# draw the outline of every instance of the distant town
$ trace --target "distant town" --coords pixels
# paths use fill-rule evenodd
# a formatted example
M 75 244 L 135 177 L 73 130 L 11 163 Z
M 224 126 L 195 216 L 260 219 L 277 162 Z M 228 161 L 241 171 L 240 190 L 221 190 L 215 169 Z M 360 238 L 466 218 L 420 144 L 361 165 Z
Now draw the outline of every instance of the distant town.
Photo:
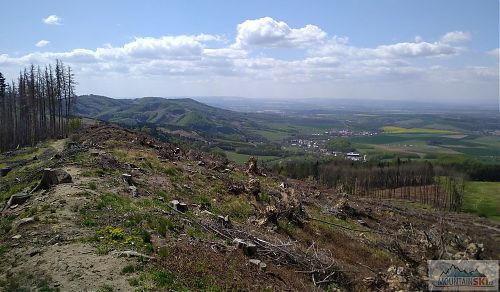
M 358 136 L 374 136 L 380 134 L 380 131 L 364 131 L 354 132 L 350 130 L 346 129 L 340 130 L 334 130 L 326 131 L 322 133 L 314 133 L 310 135 L 303 135 L 290 140 L 288 141 L 288 145 L 301 148 L 308 152 L 319 153 L 326 155 L 332 155 L 336 157 L 343 157 L 350 160 L 355 161 L 366 161 L 366 155 L 362 155 L 359 153 L 351 151 L 333 151 L 328 149 L 327 145 L 328 141 L 339 138 L 346 138 Z

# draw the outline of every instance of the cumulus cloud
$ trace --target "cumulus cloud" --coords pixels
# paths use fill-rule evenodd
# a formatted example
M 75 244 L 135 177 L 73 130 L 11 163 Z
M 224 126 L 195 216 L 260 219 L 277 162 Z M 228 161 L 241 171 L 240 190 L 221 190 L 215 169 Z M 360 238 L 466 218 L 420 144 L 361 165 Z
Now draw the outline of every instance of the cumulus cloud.
M 88 84 L 95 93 L 94 85 L 90 80 L 99 84 L 100 80 L 130 80 L 137 77 L 146 80 L 156 80 L 153 87 L 166 89 L 187 86 L 186 92 L 190 90 L 199 90 L 199 94 L 210 94 L 204 91 L 210 87 L 216 95 L 221 92 L 218 85 L 232 86 L 234 95 L 258 92 L 262 95 L 267 95 L 265 90 L 272 90 L 266 84 L 275 84 L 276 88 L 291 88 L 287 94 L 294 95 L 311 92 L 326 94 L 349 83 L 355 85 L 384 83 L 395 86 L 417 82 L 433 84 L 458 83 L 462 80 L 483 86 L 498 83 L 498 67 L 449 68 L 438 57 L 456 57 L 465 49 L 455 44 L 466 39 L 467 33 L 453 32 L 445 34 L 435 42 L 425 41 L 421 36 L 407 42 L 381 44 L 373 47 L 360 47 L 352 45 L 347 37 L 330 36 L 317 26 L 307 25 L 301 28 L 291 28 L 287 23 L 267 17 L 245 21 L 237 26 L 237 35 L 232 42 L 223 37 L 208 34 L 190 35 L 174 35 L 158 37 L 138 37 L 119 46 L 105 45 L 94 49 L 81 48 L 60 52 L 35 52 L 21 56 L 0 55 L 0 67 L 9 69 L 15 75 L 19 68 L 31 64 L 47 64 L 59 59 L 72 66 L 83 85 Z M 138 92 L 128 82 L 124 85 L 109 87 L 103 82 L 102 88 L 118 88 L 127 92 Z M 273 51 L 292 50 L 291 57 L 280 59 Z M 488 53 L 497 56 L 500 52 L 496 49 Z M 168 94 L 159 91 L 151 94 L 156 95 Z M 48 44 L 42 39 L 40 46 Z
M 41 40 L 34 45 L 37 47 L 43 47 L 49 44 L 51 42 L 46 40 L 45 40 Z
M 50 25 L 62 25 L 62 19 L 56 15 L 50 15 L 47 17 L 42 19 L 43 23 Z
M 440 41 L 443 43 L 447 43 L 449 44 L 454 43 L 458 43 L 470 40 L 471 36 L 472 35 L 468 32 L 458 31 L 452 31 L 454 32 L 449 32 L 442 36 Z
M 458 53 L 459 49 L 444 43 L 438 43 L 440 42 L 432 43 L 425 42 L 408 42 L 398 43 L 390 45 L 385 45 L 379 46 L 374 49 L 365 49 L 361 50 L 361 53 L 367 53 L 368 55 L 372 55 L 384 58 L 399 57 L 422 57 L 439 56 L 454 55 Z
M 309 24 L 301 28 L 290 28 L 287 23 L 281 21 L 277 21 L 270 17 L 263 17 L 263 18 L 252 20 L 247 20 L 237 26 L 237 36 L 233 47 L 238 48 L 242 48 L 254 46 L 267 47 L 304 47 L 311 46 L 324 39 L 328 35 L 317 26 Z
M 204 47 L 203 42 L 217 40 L 217 37 L 208 35 L 188 36 L 182 35 L 180 36 L 166 36 L 159 38 L 145 37 L 147 38 L 137 38 L 132 42 L 126 44 L 122 47 L 118 48 L 103 48 L 96 51 L 97 55 L 104 58 L 109 57 L 118 58 L 122 57 L 141 58 L 151 59 L 168 57 L 181 58 L 199 55 L 203 52 Z
M 342 56 L 356 58 L 405 58 L 428 57 L 434 57 L 451 56 L 459 54 L 464 48 L 453 46 L 449 43 L 439 42 L 425 42 L 422 38 L 417 36 L 414 42 L 404 42 L 378 46 L 374 48 L 361 48 L 348 45 L 348 39 L 335 37 L 326 42 L 322 45 L 309 50 L 309 54 L 317 56 Z

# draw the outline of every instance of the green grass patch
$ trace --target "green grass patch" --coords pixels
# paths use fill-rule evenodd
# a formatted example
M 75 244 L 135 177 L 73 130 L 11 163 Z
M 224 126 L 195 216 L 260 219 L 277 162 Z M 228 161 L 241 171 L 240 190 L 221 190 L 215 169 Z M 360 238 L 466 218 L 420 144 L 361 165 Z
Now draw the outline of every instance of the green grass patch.
M 179 290 L 184 290 L 182 285 L 178 283 L 174 276 L 171 272 L 164 270 L 162 271 L 155 271 L 151 273 L 151 277 L 155 285 L 160 288 L 167 288 L 178 291 Z
M 100 210 L 107 208 L 109 208 L 117 210 L 127 210 L 131 209 L 131 199 L 120 195 L 114 194 L 102 194 L 100 197 L 98 202 L 96 206 L 97 209 Z
M 466 184 L 466 185 L 462 209 L 463 211 L 472 213 L 498 221 L 500 221 L 500 182 L 483 182 L 473 181 Z
M 225 151 L 227 158 L 239 164 L 245 164 L 252 155 L 242 154 L 230 151 Z M 279 159 L 281 157 L 273 156 L 255 156 L 259 161 L 263 161 L 265 162 Z
M 217 213 L 225 215 L 229 215 L 230 218 L 238 222 L 245 222 L 248 218 L 253 212 L 254 207 L 242 196 L 237 197 L 229 196 L 225 198 L 225 201 L 221 202 L 219 206 L 215 208 L 217 209 Z
M 289 137 L 290 137 L 290 133 L 278 130 L 257 130 L 254 132 L 262 136 L 268 140 L 271 141 L 281 141 Z

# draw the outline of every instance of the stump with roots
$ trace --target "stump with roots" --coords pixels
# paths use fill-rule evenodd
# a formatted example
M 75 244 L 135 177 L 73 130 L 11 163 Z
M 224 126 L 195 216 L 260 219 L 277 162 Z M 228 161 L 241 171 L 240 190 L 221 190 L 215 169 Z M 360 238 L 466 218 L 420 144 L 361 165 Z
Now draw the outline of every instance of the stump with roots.
M 61 169 L 58 169 L 46 168 L 43 170 L 43 174 L 41 179 L 39 183 L 30 193 L 32 193 L 41 189 L 47 189 L 55 185 L 63 183 L 68 183 L 72 181 L 72 178 L 70 174 L 65 171 Z
M 19 193 L 12 195 L 5 206 L 2 210 L 2 212 L 9 208 L 10 206 L 23 203 L 27 200 L 37 191 L 43 189 L 48 189 L 53 186 L 59 184 L 64 183 L 68 183 L 72 181 L 71 175 L 65 171 L 61 169 L 44 168 L 42 177 L 40 181 L 37 185 L 31 192 L 27 193 Z

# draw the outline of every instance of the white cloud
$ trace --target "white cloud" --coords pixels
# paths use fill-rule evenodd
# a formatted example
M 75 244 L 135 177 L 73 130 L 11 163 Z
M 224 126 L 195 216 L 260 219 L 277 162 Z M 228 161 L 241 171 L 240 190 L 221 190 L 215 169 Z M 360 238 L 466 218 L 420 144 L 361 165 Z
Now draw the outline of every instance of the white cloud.
M 41 20 L 46 24 L 53 25 L 62 25 L 62 19 L 56 15 L 49 15 L 49 16 Z
M 385 45 L 379 46 L 374 49 L 365 49 L 361 50 L 362 53 L 366 53 L 369 55 L 373 55 L 384 58 L 415 57 L 422 57 L 439 56 L 454 55 L 458 53 L 459 49 L 443 43 L 413 42 L 405 42 L 403 43 L 398 43 L 390 45 Z
M 337 88 L 344 88 L 344 92 L 361 94 L 360 88 L 367 88 L 362 94 L 383 96 L 381 91 L 371 90 L 369 85 L 388 88 L 393 93 L 403 89 L 401 84 L 413 84 L 412 91 L 420 85 L 433 84 L 427 87 L 428 96 L 432 96 L 432 86 L 450 90 L 449 96 L 465 94 L 453 90 L 454 86 L 465 80 L 481 92 L 491 95 L 492 84 L 498 84 L 498 67 L 493 66 L 452 68 L 438 56 L 458 57 L 465 48 L 453 44 L 461 37 L 455 32 L 446 34 L 436 42 L 424 41 L 423 37 L 416 37 L 414 41 L 384 44 L 370 47 L 360 47 L 352 45 L 347 37 L 327 36 L 326 32 L 313 25 L 307 25 L 301 28 L 291 28 L 285 23 L 268 17 L 241 23 L 238 27 L 237 35 L 233 42 L 219 36 L 206 34 L 153 37 L 138 37 L 127 43 L 114 47 L 109 43 L 93 49 L 80 48 L 61 52 L 35 52 L 21 56 L 0 55 L 0 68 L 13 76 L 24 66 L 31 64 L 47 64 L 59 59 L 72 66 L 80 83 L 80 93 L 94 92 L 113 95 L 198 95 L 215 94 L 245 95 L 254 94 L 265 96 L 288 95 L 292 97 L 307 94 L 321 96 L 335 95 Z M 146 89 L 140 93 L 135 78 L 141 79 L 142 88 L 154 88 L 158 91 L 146 93 Z M 293 53 L 282 59 L 273 53 L 288 50 Z M 488 54 L 498 56 L 499 52 L 496 48 Z M 116 93 L 107 93 L 111 87 Z
M 490 51 L 487 52 L 488 55 L 495 57 L 498 59 L 500 59 L 500 48 L 495 48 L 497 49 L 494 49 Z
M 153 59 L 170 58 L 179 59 L 194 58 L 199 56 L 202 54 L 205 47 L 205 42 L 216 41 L 221 39 L 217 36 L 203 34 L 195 36 L 180 35 L 178 36 L 165 36 L 158 38 L 147 37 L 137 38 L 133 41 L 126 44 L 122 47 L 114 47 L 108 46 L 96 49 L 95 54 L 96 57 L 102 59 L 121 59 L 125 58 L 134 59 Z
M 315 56 L 341 56 L 355 58 L 404 58 L 427 57 L 452 56 L 458 54 L 462 51 L 462 47 L 456 47 L 446 43 L 437 42 L 431 43 L 423 41 L 420 37 L 417 37 L 415 42 L 405 42 L 386 45 L 381 45 L 374 48 L 360 48 L 348 45 L 348 40 L 345 38 L 334 38 L 330 40 L 323 45 L 315 47 L 309 50 L 309 54 Z
M 454 32 L 449 32 L 442 36 L 440 41 L 443 43 L 449 43 L 447 44 L 456 43 L 464 42 L 470 40 L 471 36 L 472 35 L 468 32 L 458 31 L 452 31 Z
M 327 34 L 317 26 L 309 24 L 301 28 L 296 29 L 288 27 L 288 24 L 282 21 L 277 21 L 269 17 L 266 17 L 258 19 L 252 20 L 247 20 L 237 26 L 237 35 L 235 43 L 232 47 L 239 48 L 243 48 L 251 46 L 270 47 L 304 47 L 311 46 L 325 38 Z
M 41 40 L 34 45 L 37 47 L 43 47 L 49 44 L 51 42 L 46 40 L 45 40 Z

